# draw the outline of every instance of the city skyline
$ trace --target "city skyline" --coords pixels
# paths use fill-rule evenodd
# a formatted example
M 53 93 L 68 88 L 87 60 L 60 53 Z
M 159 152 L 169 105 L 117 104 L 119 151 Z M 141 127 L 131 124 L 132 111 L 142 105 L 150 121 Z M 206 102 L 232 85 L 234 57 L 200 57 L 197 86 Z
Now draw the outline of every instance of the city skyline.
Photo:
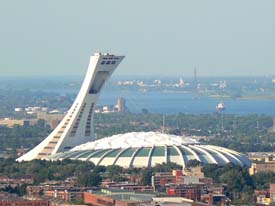
M 30 76 L 59 75 L 63 74 L 84 76 L 88 58 L 97 50 L 125 55 L 128 57 L 114 75 L 164 75 L 168 74 L 191 76 L 195 67 L 198 69 L 198 76 L 228 76 L 273 75 L 275 60 L 275 16 L 274 12 L 275 2 L 268 0 L 263 2 L 253 1 L 238 1 L 222 2 L 215 0 L 210 0 L 206 2 L 198 1 L 183 1 L 165 2 L 154 1 L 146 2 L 128 2 L 124 1 L 108 2 L 103 1 L 99 2 L 84 1 L 82 4 L 62 1 L 55 2 L 48 1 L 38 5 L 35 1 L 25 2 L 18 2 L 15 7 L 12 2 L 6 2 L 1 5 L 0 20 L 3 26 L 0 32 L 1 53 L 0 70 L 2 76 Z
M 61 205 L 134 206 L 179 205 L 192 206 L 275 205 L 275 39 L 275 1 L 238 0 L 224 1 L 217 0 L 131 1 L 93 1 L 89 0 L 75 1 L 38 1 L 2 2 L 0 9 L 0 73 L 0 205 L 29 205 L 38 206 Z

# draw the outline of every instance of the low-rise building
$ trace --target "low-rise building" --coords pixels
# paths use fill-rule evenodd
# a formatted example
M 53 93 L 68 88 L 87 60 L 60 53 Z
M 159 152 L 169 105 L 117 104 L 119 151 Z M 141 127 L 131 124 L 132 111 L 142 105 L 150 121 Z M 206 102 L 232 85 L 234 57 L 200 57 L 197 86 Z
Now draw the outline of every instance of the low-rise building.
M 270 184 L 270 186 L 268 190 L 255 190 L 254 193 L 255 200 L 257 204 L 264 205 L 269 205 L 273 203 L 274 205 L 275 201 L 275 184 L 273 183 L 274 184 Z
M 146 194 L 136 194 L 123 191 L 117 191 L 115 192 L 111 192 L 111 194 L 100 193 L 96 192 L 88 192 L 84 193 L 84 197 L 86 205 L 87 204 L 91 204 L 97 206 L 136 206 L 138 205 L 155 206 L 159 205 L 164 206 L 172 206 L 170 205 L 179 206 L 207 206 L 214 205 L 210 203 L 194 201 L 186 198 L 181 197 L 161 196 Z M 214 202 L 217 199 L 221 200 L 222 198 L 223 200 L 224 195 L 218 196 L 215 197 L 210 200 Z M 220 203 L 223 203 L 219 205 L 227 205 L 222 202 Z M 217 204 L 221 202 L 216 201 Z
M 0 176 L 0 184 L 15 184 L 20 185 L 25 184 L 30 185 L 34 183 L 34 176 L 32 175 L 27 174 L 25 175 L 21 175 L 14 178 L 10 178 L 7 176 Z
M 37 112 L 37 118 L 38 120 L 41 119 L 45 121 L 47 125 L 48 124 L 51 128 L 52 129 L 53 129 L 61 122 L 65 115 L 66 114 L 61 113 L 57 113 L 51 112 L 53 113 L 49 113 L 46 111 L 41 111 Z
M 144 193 L 137 193 L 133 191 L 117 190 L 106 190 L 103 189 L 99 191 L 95 191 L 85 192 L 84 195 L 84 201 L 86 204 L 90 204 L 98 206 L 115 206 L 113 205 L 120 206 L 135 206 L 144 204 L 151 203 L 152 199 L 152 198 L 156 196 L 156 194 Z
M 270 184 L 269 193 L 270 198 L 270 202 L 275 202 L 275 184 Z
M 69 202 L 73 202 L 77 200 L 82 201 L 84 200 L 84 192 L 85 192 L 94 188 L 86 187 L 76 187 L 66 186 L 46 185 L 41 185 L 37 186 L 28 186 L 27 189 L 27 195 L 30 197 L 38 197 L 42 195 L 45 196 L 49 197 L 56 198 Z
M 206 188 L 204 184 L 168 184 L 170 185 L 166 185 L 166 191 L 168 195 L 170 195 L 178 197 L 182 197 L 193 200 L 198 201 L 200 200 L 201 196 L 203 190 L 206 190 Z
M 270 198 L 270 194 L 268 190 L 255 190 L 254 194 L 256 203 L 262 205 L 269 205 L 271 200 Z
M 11 128 L 12 128 L 16 125 L 23 126 L 35 125 L 37 122 L 37 120 L 33 119 L 18 119 L 2 118 L 4 119 L 0 119 L 0 125 L 5 126 Z
M 164 187 L 167 184 L 172 183 L 176 183 L 176 176 L 172 173 L 174 172 L 158 172 L 160 173 L 155 173 L 152 177 L 151 181 L 152 185 L 155 190 L 160 187 Z M 181 174 L 182 176 L 182 173 Z
M 193 167 L 187 168 L 189 167 L 184 168 L 183 174 L 186 176 L 193 176 L 200 177 L 204 177 L 204 173 L 202 171 L 202 166 L 195 166 L 197 167 Z
M 203 171 L 202 173 L 201 171 L 201 167 L 196 167 L 192 168 L 187 168 L 183 171 L 179 170 L 174 170 L 171 172 L 163 172 L 155 173 L 152 177 L 152 185 L 155 190 L 160 187 L 164 187 L 168 184 L 174 183 L 175 184 L 201 184 L 212 185 L 213 183 L 213 179 L 211 178 L 204 177 Z
M 72 188 L 70 189 L 60 189 L 48 190 L 44 191 L 44 195 L 48 197 L 52 197 L 61 199 L 69 202 L 73 202 L 77 200 L 82 201 L 84 200 L 84 192 L 87 190 L 83 189 L 77 188 Z
M 115 183 L 117 182 L 105 182 L 101 185 L 104 187 L 110 189 L 114 189 L 129 190 L 134 191 L 149 192 L 153 192 L 154 190 L 155 189 L 151 186 L 147 185 L 143 186 L 145 185 L 139 185 L 135 183 L 123 182 Z
M 268 162 L 264 163 L 252 163 L 251 167 L 249 169 L 249 174 L 252 175 L 253 175 L 259 172 L 275 172 L 275 162 Z
M 30 200 L 19 197 L 18 196 L 14 194 L 4 193 L 0 193 L 0 206 L 50 206 L 50 202 L 46 200 Z
M 222 194 L 216 194 L 208 193 L 210 194 L 205 194 L 201 195 L 201 201 L 207 203 L 209 205 L 219 205 L 221 206 L 230 205 L 231 201 L 231 200 L 224 195 Z

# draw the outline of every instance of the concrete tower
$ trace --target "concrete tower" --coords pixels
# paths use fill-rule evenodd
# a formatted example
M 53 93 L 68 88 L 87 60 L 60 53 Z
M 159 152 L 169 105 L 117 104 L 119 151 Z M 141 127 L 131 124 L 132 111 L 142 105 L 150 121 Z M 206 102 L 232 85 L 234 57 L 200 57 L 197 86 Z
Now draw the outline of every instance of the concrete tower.
M 108 54 L 95 53 L 94 56 L 91 56 L 89 66 L 81 88 L 72 106 L 64 118 L 57 127 L 53 130 L 51 134 L 38 145 L 27 153 L 17 159 L 17 161 L 27 161 L 35 159 L 43 159 L 50 155 L 60 152 L 66 151 L 78 145 L 95 140 L 93 129 L 93 118 L 96 102 L 99 96 L 101 88 L 125 56 L 117 56 Z
M 120 97 L 121 98 L 118 98 L 117 102 L 117 106 L 118 112 L 125 112 L 126 108 L 126 102 L 124 98 Z

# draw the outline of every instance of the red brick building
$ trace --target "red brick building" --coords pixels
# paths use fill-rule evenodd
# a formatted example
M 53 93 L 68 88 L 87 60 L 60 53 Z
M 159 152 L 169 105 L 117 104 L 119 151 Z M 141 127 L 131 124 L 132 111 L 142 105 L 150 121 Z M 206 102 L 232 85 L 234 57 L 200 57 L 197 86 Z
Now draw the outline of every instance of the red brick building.
M 10 194 L 6 193 L 1 193 L 0 196 L 0 206 L 50 206 L 50 205 L 49 201 L 43 200 L 30 200 L 24 199 L 15 195 Z
M 167 185 L 166 190 L 167 194 L 179 197 L 183 197 L 189 199 L 199 201 L 201 196 L 201 192 L 204 188 L 205 186 L 201 184 L 189 184 L 191 185 L 183 184 L 169 184 L 171 185 Z

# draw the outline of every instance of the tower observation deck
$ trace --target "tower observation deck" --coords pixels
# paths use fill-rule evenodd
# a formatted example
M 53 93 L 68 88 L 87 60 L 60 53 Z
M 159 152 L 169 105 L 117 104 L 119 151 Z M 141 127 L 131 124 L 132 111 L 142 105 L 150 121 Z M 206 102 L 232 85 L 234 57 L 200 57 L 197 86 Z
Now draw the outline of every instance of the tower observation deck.
M 95 53 L 90 59 L 88 69 L 80 90 L 73 104 L 59 125 L 52 131 L 48 137 L 44 139 L 41 143 L 25 154 L 17 159 L 17 161 L 29 161 L 35 159 L 44 159 L 49 156 L 59 152 L 65 152 L 78 145 L 95 140 L 93 124 L 93 118 L 96 102 L 99 96 L 101 90 L 104 84 L 119 64 L 123 60 L 124 56 L 117 56 L 109 54 Z

